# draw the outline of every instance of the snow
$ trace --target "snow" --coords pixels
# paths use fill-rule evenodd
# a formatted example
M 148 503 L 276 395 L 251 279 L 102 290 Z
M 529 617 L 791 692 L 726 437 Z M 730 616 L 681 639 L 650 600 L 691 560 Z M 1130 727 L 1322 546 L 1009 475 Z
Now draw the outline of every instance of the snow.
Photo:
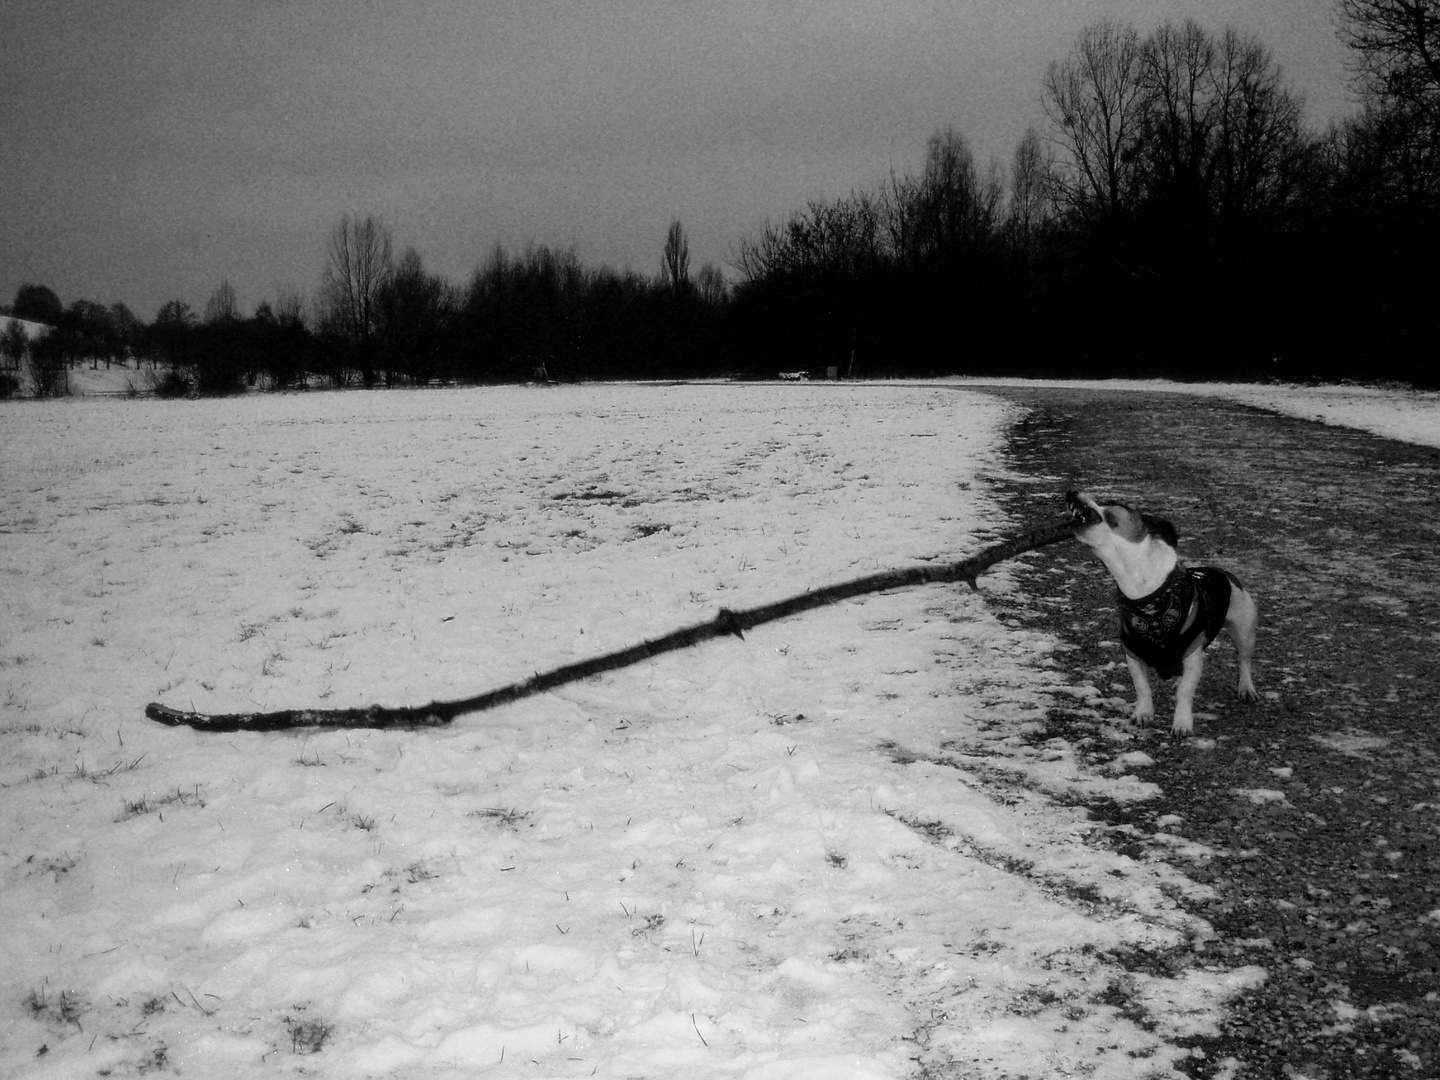
M 1178 1076 L 1179 1037 L 1212 1030 L 1226 999 L 1264 974 L 1207 963 L 1208 929 L 1170 898 L 1205 891 L 1164 859 L 1137 861 L 1105 848 L 1076 798 L 1147 799 L 1155 786 L 1087 770 L 1065 740 L 1029 741 L 1051 702 L 1099 697 L 1065 681 L 1052 638 L 1000 621 L 992 601 L 1031 589 L 1023 557 L 984 574 L 978 596 L 962 586 L 903 590 L 849 601 L 429 730 L 208 735 L 144 720 L 147 700 L 208 711 L 420 702 L 465 696 L 739 608 L 919 560 L 957 561 L 1014 528 L 989 493 L 1011 404 L 947 386 L 603 386 L 261 396 L 198 402 L 98 400 L 23 403 L 0 411 L 0 919 L 0 1074 L 24 1078 L 175 1070 L 192 1077 L 274 1076 L 892 1078 L 951 1062 L 968 1075 Z M 1174 946 L 1195 950 L 1198 962 L 1170 978 L 1125 971 L 1115 954 Z
M 1285 792 L 1274 789 L 1253 788 L 1255 789 L 1237 788 L 1231 790 L 1234 794 L 1258 805 L 1287 802 Z
M 1255 407 L 1333 425 L 1360 429 L 1392 439 L 1440 448 L 1440 393 L 1411 391 L 1392 387 L 1366 387 L 1349 385 L 1296 388 L 1281 386 L 1235 384 L 1217 388 L 1215 392 Z
M 0 315 L 0 335 L 6 333 L 12 325 L 18 325 L 25 334 L 28 340 L 34 340 L 50 328 L 45 324 L 4 315 Z

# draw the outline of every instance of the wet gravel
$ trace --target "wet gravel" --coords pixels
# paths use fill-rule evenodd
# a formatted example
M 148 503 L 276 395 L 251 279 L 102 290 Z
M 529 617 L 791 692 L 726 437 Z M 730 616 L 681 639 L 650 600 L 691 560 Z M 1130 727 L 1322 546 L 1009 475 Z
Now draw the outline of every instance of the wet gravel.
M 1063 735 L 1098 764 L 1138 747 L 1155 761 L 1133 772 L 1163 788 L 1162 796 L 1138 806 L 1094 805 L 1091 814 L 1112 826 L 1111 842 L 1137 857 L 1160 857 L 1161 848 L 1145 838 L 1162 829 L 1210 849 L 1208 856 L 1183 861 L 1186 874 L 1213 887 L 1214 899 L 1187 904 L 1218 932 L 1201 957 L 1134 957 L 1135 966 L 1260 965 L 1268 973 L 1263 985 L 1235 999 L 1218 1037 L 1189 1040 L 1191 1076 L 1216 1077 L 1229 1057 L 1245 1077 L 1440 1079 L 1440 580 L 1440 451 L 1202 398 L 1142 392 L 992 388 L 1031 410 L 1010 434 L 1011 475 L 994 480 L 1018 522 L 1050 520 L 1070 487 L 1122 498 L 1170 518 L 1181 532 L 1181 556 L 1194 565 L 1214 562 L 1238 573 L 1262 605 L 1256 676 L 1263 702 L 1245 705 L 1234 698 L 1235 655 L 1226 641 L 1212 647 L 1197 701 L 1196 739 L 1177 743 L 1168 738 L 1169 693 L 1157 694 L 1157 711 L 1166 721 L 1127 745 L 1111 737 L 1125 715 L 1119 707 L 1051 712 L 1043 739 Z M 1084 547 L 1063 543 L 1028 556 L 1027 591 L 1033 603 L 1017 615 L 1063 640 L 1070 677 L 1115 698 L 1133 698 L 1119 645 L 1111 579 Z

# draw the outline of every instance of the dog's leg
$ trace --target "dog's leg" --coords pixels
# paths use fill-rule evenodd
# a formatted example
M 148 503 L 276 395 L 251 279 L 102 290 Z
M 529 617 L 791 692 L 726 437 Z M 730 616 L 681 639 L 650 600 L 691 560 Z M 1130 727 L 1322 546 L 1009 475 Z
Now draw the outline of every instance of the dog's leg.
M 1136 700 L 1132 713 L 1132 720 L 1141 725 L 1149 725 L 1154 719 L 1154 707 L 1148 666 L 1127 649 L 1125 655 L 1136 693 Z
M 1258 623 L 1258 607 L 1253 597 L 1245 590 L 1234 587 L 1224 626 L 1236 649 L 1238 672 L 1237 694 L 1244 701 L 1259 701 L 1259 696 L 1253 682 L 1252 662 L 1255 649 Z
M 1194 697 L 1199 684 L 1204 664 L 1204 649 L 1197 644 L 1190 653 L 1185 656 L 1182 665 L 1182 670 L 1175 696 L 1175 711 L 1171 734 L 1176 737 L 1185 737 L 1193 734 L 1194 719 L 1193 708 Z

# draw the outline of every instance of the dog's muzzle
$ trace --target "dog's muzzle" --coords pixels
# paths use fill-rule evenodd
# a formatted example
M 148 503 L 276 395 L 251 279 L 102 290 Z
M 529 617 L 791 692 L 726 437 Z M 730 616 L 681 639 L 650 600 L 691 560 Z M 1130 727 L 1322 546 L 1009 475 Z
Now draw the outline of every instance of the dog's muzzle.
M 1096 511 L 1081 500 L 1078 492 L 1071 491 L 1066 493 L 1066 504 L 1072 523 L 1076 526 L 1082 526 L 1091 524 L 1101 521 L 1101 516 Z

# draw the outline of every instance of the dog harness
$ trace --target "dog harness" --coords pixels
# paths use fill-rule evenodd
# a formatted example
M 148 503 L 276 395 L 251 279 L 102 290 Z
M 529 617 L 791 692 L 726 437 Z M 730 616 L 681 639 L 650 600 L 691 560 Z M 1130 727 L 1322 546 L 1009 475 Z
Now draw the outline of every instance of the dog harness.
M 1232 591 L 1232 580 L 1226 572 L 1213 567 L 1189 568 L 1178 562 L 1176 567 L 1157 590 L 1140 599 L 1129 599 L 1117 590 L 1121 624 L 1121 641 L 1125 648 L 1157 671 L 1161 677 L 1169 678 L 1181 675 L 1183 659 L 1195 641 L 1203 637 L 1201 648 L 1207 648 L 1223 627 Z

